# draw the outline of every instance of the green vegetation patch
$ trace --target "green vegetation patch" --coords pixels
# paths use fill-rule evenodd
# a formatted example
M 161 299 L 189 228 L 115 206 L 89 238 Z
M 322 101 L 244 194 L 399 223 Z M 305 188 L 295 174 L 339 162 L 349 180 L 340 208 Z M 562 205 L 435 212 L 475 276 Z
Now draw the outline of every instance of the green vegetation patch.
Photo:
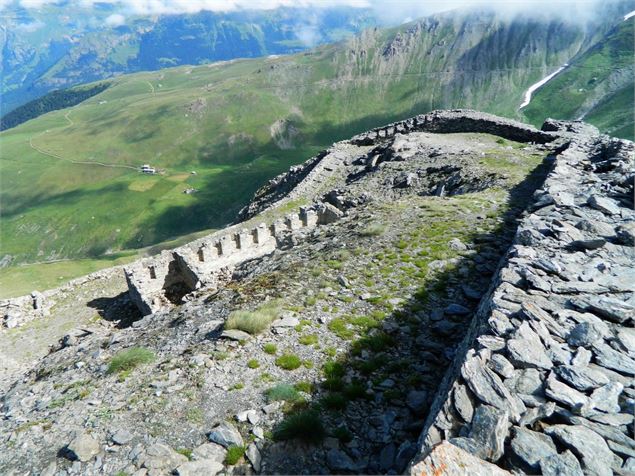
M 151 350 L 141 347 L 135 347 L 118 352 L 111 360 L 106 372 L 110 374 L 126 372 L 130 371 L 143 364 L 149 363 L 155 361 L 155 355 Z
M 282 309 L 280 300 L 273 300 L 263 304 L 253 311 L 240 310 L 232 312 L 225 323 L 225 329 L 237 329 L 248 333 L 254 335 L 258 334 L 269 328 L 272 322 L 280 316 Z
M 268 402 L 279 401 L 283 401 L 292 402 L 297 401 L 300 397 L 298 391 L 295 387 L 284 383 L 282 383 L 268 389 L 265 393 Z
M 298 439 L 310 443 L 319 443 L 326 435 L 325 427 L 317 411 L 313 410 L 305 410 L 287 415 L 283 421 L 274 429 L 273 436 L 275 440 L 280 441 Z
M 224 461 L 226 465 L 232 466 L 237 464 L 243 457 L 247 448 L 243 446 L 230 445 L 227 449 L 227 453 Z
M 277 366 L 286 370 L 294 370 L 302 366 L 302 361 L 297 355 L 286 353 L 276 359 L 275 363 Z

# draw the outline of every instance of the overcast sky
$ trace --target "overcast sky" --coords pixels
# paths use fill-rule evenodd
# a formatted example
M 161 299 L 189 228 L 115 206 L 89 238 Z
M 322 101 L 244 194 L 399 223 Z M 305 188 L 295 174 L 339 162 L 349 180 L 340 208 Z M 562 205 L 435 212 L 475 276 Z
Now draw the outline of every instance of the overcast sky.
M 118 13 L 109 17 L 109 22 L 114 25 L 123 21 L 127 15 L 144 15 L 194 13 L 204 10 L 224 12 L 245 9 L 272 9 L 284 6 L 289 7 L 322 7 L 345 6 L 375 9 L 379 17 L 392 22 L 408 20 L 428 14 L 457 8 L 483 5 L 513 14 L 520 12 L 542 15 L 556 15 L 573 20 L 586 18 L 595 5 L 616 0 L 393 0 L 389 1 L 371 0 L 70 0 L 76 4 L 82 5 L 89 9 L 93 3 L 106 2 L 116 5 Z M 58 2 L 61 0 L 0 0 L 0 8 L 16 2 L 27 8 L 38 8 L 45 4 Z

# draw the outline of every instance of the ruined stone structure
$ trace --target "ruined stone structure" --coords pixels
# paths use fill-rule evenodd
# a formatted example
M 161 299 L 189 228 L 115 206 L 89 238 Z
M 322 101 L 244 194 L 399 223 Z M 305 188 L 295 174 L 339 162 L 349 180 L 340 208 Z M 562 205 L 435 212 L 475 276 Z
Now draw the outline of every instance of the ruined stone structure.
M 311 207 L 302 207 L 299 212 L 287 214 L 283 219 L 277 219 L 271 224 L 261 223 L 251 229 L 231 227 L 173 250 L 165 251 L 156 256 L 138 261 L 126 267 L 124 271 L 129 288 L 130 297 L 144 315 L 151 314 L 171 304 L 179 303 L 186 294 L 201 288 L 215 288 L 231 279 L 233 268 L 239 264 L 271 253 L 284 243 L 287 235 L 299 231 L 308 231 L 321 224 L 328 224 L 338 219 L 343 214 L 340 210 L 329 204 L 322 203 Z
M 464 474 L 458 464 L 465 453 L 448 450 L 447 442 L 477 457 L 509 470 L 548 475 L 565 474 L 635 474 L 635 441 L 633 437 L 635 406 L 635 215 L 633 208 L 633 143 L 601 136 L 593 126 L 550 121 L 543 127 L 552 131 L 577 133 L 557 157 L 553 169 L 519 227 L 515 241 L 481 305 L 434 402 L 420 438 L 420 452 L 411 465 L 411 474 Z M 479 474 L 511 474 L 483 462 Z

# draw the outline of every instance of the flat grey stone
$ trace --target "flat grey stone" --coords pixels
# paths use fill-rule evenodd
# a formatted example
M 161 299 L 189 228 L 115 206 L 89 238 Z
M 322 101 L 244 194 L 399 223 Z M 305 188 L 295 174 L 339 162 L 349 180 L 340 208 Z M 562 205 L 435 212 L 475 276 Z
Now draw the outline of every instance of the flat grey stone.
M 631 472 L 635 474 L 635 457 L 631 457 L 626 460 L 623 465 L 622 468 L 624 471 Z
M 418 414 L 424 411 L 427 407 L 427 403 L 428 393 L 425 391 L 420 391 L 412 390 L 407 394 L 406 401 L 407 406 L 415 413 Z
M 630 304 L 614 298 L 594 296 L 584 296 L 575 298 L 570 300 L 571 304 L 578 309 L 584 311 L 588 311 L 611 320 L 618 323 L 625 323 L 629 320 L 635 320 L 635 307 Z
M 133 435 L 128 431 L 125 429 L 120 429 L 112 435 L 112 440 L 115 444 L 120 445 L 124 445 L 128 443 L 133 439 Z
M 519 426 L 532 426 L 536 422 L 542 419 L 550 417 L 554 412 L 556 405 L 554 402 L 547 402 L 539 405 L 526 411 L 519 422 Z
M 579 462 L 575 456 L 570 450 L 567 450 L 563 453 L 549 456 L 540 461 L 540 470 L 543 476 L 585 476 Z
M 187 462 L 187 458 L 183 455 L 177 452 L 170 447 L 162 443 L 155 443 L 139 453 L 135 459 L 139 467 L 147 468 L 150 472 L 159 473 L 162 471 L 170 472 L 183 463 Z
M 387 471 L 393 467 L 394 462 L 396 454 L 396 447 L 394 443 L 390 443 L 382 448 L 379 457 L 380 468 L 384 471 Z
M 356 464 L 347 454 L 340 450 L 332 448 L 328 451 L 326 455 L 326 462 L 329 468 L 334 471 L 342 471 L 357 472 L 361 469 L 360 465 Z
M 223 462 L 227 453 L 226 449 L 220 445 L 213 443 L 205 443 L 193 449 L 192 456 L 192 460 L 211 460 L 219 463 Z
M 592 369 L 588 367 L 572 366 L 560 366 L 555 368 L 555 371 L 558 377 L 578 390 L 583 391 L 591 390 L 602 386 L 609 383 L 609 378 L 601 372 Z
M 90 461 L 93 457 L 99 453 L 101 449 L 99 444 L 93 437 L 86 433 L 80 433 L 68 444 L 67 449 L 69 455 L 72 460 L 76 460 L 82 462 Z
M 251 443 L 247 448 L 245 454 L 246 457 L 251 464 L 255 472 L 259 473 L 261 469 L 262 459 L 260 452 L 255 443 Z
M 571 242 L 569 246 L 576 250 L 593 250 L 598 249 L 604 246 L 608 242 L 604 239 L 599 239 L 579 240 L 575 240 Z
M 576 409 L 588 406 L 589 400 L 587 396 L 559 381 L 556 377 L 554 372 L 551 372 L 546 380 L 545 393 L 549 398 L 564 404 L 573 409 Z
M 272 323 L 272 327 L 277 328 L 285 328 L 294 327 L 300 324 L 300 320 L 294 317 L 288 316 L 277 320 Z
M 543 381 L 544 379 L 540 371 L 532 368 L 533 369 L 518 369 L 514 371 L 514 376 L 509 380 L 512 390 L 520 394 L 535 395 L 539 396 L 544 395 L 543 386 Z
M 485 366 L 480 358 L 475 356 L 474 351 L 472 350 L 468 352 L 466 360 L 461 369 L 461 374 L 476 397 L 482 401 L 499 409 L 504 411 L 508 411 L 512 421 L 516 422 L 520 419 L 520 415 L 525 411 L 526 407 L 516 395 L 512 395 L 499 378 L 494 372 Z
M 216 443 L 226 448 L 230 446 L 244 446 L 243 438 L 235 426 L 227 422 L 222 422 L 213 429 L 208 435 L 209 440 L 214 443 Z
M 515 456 L 521 460 L 527 467 L 534 471 L 540 470 L 540 462 L 550 456 L 558 454 L 556 447 L 550 437 L 544 434 L 523 428 L 514 427 L 512 432 L 513 436 L 510 447 Z
M 619 413 L 620 411 L 619 398 L 624 388 L 622 384 L 618 382 L 611 382 L 594 390 L 590 397 L 589 405 L 593 408 L 608 413 Z
M 205 475 L 214 476 L 224 469 L 224 465 L 216 461 L 204 459 L 200 460 L 186 462 L 178 466 L 175 471 L 177 476 L 198 476 Z
M 460 384 L 456 384 L 453 392 L 454 398 L 454 404 L 455 408 L 461 417 L 465 422 L 471 422 L 473 417 L 474 410 L 472 401 L 465 386 Z
M 623 354 L 616 351 L 607 345 L 602 343 L 593 344 L 593 352 L 597 363 L 602 366 L 628 375 L 635 376 L 635 360 Z
M 513 375 L 514 367 L 505 357 L 500 354 L 493 354 L 488 362 L 491 369 L 504 378 L 511 378 Z
M 244 341 L 250 339 L 251 335 L 248 333 L 240 330 L 234 329 L 224 330 L 221 334 L 220 338 L 236 341 Z
M 620 344 L 631 356 L 635 356 L 635 329 L 631 328 L 622 328 L 617 331 L 617 340 Z
M 595 324 L 590 322 L 583 322 L 578 324 L 571 330 L 567 336 L 567 343 L 574 347 L 586 347 L 603 340 L 606 336 L 606 334 L 601 326 Z
M 559 425 L 553 425 L 545 429 L 545 433 L 557 439 L 571 450 L 575 454 L 580 456 L 584 471 L 601 476 L 612 476 L 613 455 L 605 441 L 601 436 L 588 428 L 581 426 Z
M 592 356 L 592 351 L 588 350 L 583 347 L 579 347 L 576 351 L 571 361 L 571 365 L 577 367 L 582 367 L 586 366 L 590 363 Z
M 509 430 L 508 413 L 487 405 L 481 405 L 475 411 L 469 436 L 472 439 L 483 449 L 483 459 L 493 462 L 499 461 L 504 452 L 504 444 Z
M 471 310 L 462 305 L 456 303 L 452 303 L 445 308 L 444 312 L 448 315 L 466 315 L 472 312 L 471 311 Z
M 546 311 L 533 303 L 523 301 L 521 304 L 522 312 L 530 319 L 538 322 L 542 322 L 552 334 L 554 334 L 559 337 L 565 337 L 565 332 L 562 326 Z
M 635 449 L 633 449 L 615 442 L 608 440 L 607 443 L 610 449 L 615 453 L 622 457 L 629 458 L 635 458 Z
M 613 200 L 609 198 L 598 195 L 591 195 L 587 201 L 590 206 L 608 215 L 615 215 L 620 213 L 620 208 L 618 204 Z
M 507 340 L 507 350 L 510 360 L 515 367 L 524 368 L 538 368 L 548 370 L 552 368 L 553 364 L 547 353 L 545 348 L 537 334 L 533 331 L 527 323 L 523 322 L 515 334 L 513 339 Z

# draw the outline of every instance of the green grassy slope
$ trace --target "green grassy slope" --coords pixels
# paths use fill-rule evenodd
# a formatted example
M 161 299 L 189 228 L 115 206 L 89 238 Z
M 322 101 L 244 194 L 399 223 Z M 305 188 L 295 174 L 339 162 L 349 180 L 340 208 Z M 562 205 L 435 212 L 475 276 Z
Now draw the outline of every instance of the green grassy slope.
M 579 27 L 523 21 L 508 24 L 489 14 L 464 16 L 442 15 L 388 30 L 372 29 L 353 39 L 294 56 L 239 61 L 195 67 L 184 67 L 120 77 L 104 92 L 71 109 L 52 112 L 0 134 L 0 197 L 2 205 L 0 228 L 0 259 L 10 255 L 13 264 L 54 260 L 113 256 L 182 235 L 227 224 L 262 184 L 294 163 L 299 163 L 333 142 L 384 123 L 436 108 L 471 107 L 514 117 L 525 88 L 574 55 L 588 38 Z M 147 162 L 164 170 L 160 176 L 143 176 L 133 168 Z M 182 191 L 192 186 L 200 192 L 186 196 Z
M 619 137 L 635 140 L 634 77 L 634 38 L 635 16 L 627 21 L 622 22 L 609 32 L 603 40 L 573 60 L 568 68 L 536 92 L 530 104 L 522 111 L 528 120 L 537 125 L 541 124 L 547 116 L 559 119 L 576 119 L 581 118 L 597 126 L 603 131 Z

